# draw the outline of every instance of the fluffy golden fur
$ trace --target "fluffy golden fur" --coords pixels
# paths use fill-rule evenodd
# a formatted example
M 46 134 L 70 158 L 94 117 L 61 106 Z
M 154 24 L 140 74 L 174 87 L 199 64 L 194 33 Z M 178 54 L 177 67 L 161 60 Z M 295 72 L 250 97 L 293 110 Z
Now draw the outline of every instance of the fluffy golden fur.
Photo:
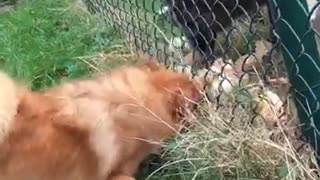
M 1 84 L 0 93 L 0 143 L 4 140 L 10 129 L 12 121 L 13 121 L 14 117 L 16 114 L 18 103 L 18 99 L 19 93 L 15 83 L 9 76 L 2 72 L 0 72 L 0 86 Z
M 158 151 L 159 143 L 178 132 L 185 118 L 186 109 L 193 109 L 201 97 L 198 85 L 186 76 L 162 68 L 151 62 L 138 67 L 124 67 L 101 74 L 90 80 L 81 80 L 68 83 L 50 90 L 42 94 L 25 91 L 16 101 L 18 105 L 9 110 L 17 113 L 12 119 L 11 127 L 0 146 L 0 179 L 13 180 L 134 180 L 134 176 L 140 163 L 150 154 Z M 0 107 L 6 107 L 5 102 Z M 0 81 L 0 86 L 5 85 Z

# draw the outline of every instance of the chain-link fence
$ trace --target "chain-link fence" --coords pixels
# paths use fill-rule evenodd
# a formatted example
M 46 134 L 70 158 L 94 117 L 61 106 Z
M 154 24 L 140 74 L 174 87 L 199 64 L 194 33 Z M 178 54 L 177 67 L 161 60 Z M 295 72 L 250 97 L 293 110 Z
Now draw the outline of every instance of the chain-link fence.
M 259 0 L 83 0 L 90 12 L 97 15 L 107 23 L 112 25 L 126 40 L 129 46 L 135 50 L 155 56 L 163 63 L 169 67 L 181 72 L 188 72 L 196 77 L 204 77 L 206 84 L 206 91 L 208 99 L 214 104 L 215 111 L 220 113 L 226 123 L 231 123 L 239 120 L 243 124 L 253 124 L 263 121 L 270 128 L 282 126 L 291 127 L 286 134 L 296 142 L 294 147 L 297 152 L 301 149 L 301 139 L 310 142 L 320 156 L 320 148 L 318 148 L 320 128 L 320 105 L 319 101 L 320 95 L 320 66 L 319 51 L 320 13 L 317 9 L 320 3 L 315 0 Z M 297 127 L 302 127 L 302 135 Z
M 320 61 L 319 54 L 320 47 L 319 40 L 319 23 L 320 23 L 318 7 L 320 2 L 312 1 L 304 1 L 294 1 L 289 5 L 284 1 L 271 1 L 270 6 L 273 21 L 273 32 L 276 37 L 277 35 L 277 43 L 281 48 L 281 50 L 286 67 L 288 76 L 292 85 L 292 92 L 294 96 L 298 114 L 302 125 L 302 130 L 304 137 L 304 139 L 311 143 L 319 156 L 320 154 L 320 148 L 317 146 L 320 139 L 319 134 L 320 123 L 319 118 L 319 95 L 320 91 L 318 86 L 319 78 L 318 79 Z

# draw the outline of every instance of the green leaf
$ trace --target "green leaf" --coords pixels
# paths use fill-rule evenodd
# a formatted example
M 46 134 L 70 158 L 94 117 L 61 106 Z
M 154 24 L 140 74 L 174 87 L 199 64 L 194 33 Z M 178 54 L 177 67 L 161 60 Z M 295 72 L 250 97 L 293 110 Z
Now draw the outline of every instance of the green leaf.
M 281 178 L 285 178 L 289 173 L 289 169 L 287 165 L 284 165 L 280 167 L 279 170 L 279 177 Z

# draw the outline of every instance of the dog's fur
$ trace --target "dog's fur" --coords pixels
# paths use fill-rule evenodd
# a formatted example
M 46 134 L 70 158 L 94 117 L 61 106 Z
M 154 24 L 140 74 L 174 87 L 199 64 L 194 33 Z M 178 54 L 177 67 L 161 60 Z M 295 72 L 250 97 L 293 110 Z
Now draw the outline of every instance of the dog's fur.
M 16 84 L 12 81 L 8 75 L 1 72 L 0 73 L 0 81 L 1 85 L 0 92 L 0 143 L 4 140 L 9 131 L 11 127 L 11 124 L 16 114 L 18 103 L 18 99 L 19 93 L 16 88 Z
M 137 67 L 123 67 L 101 75 L 92 80 L 85 80 L 68 83 L 48 91 L 42 94 L 25 91 L 18 96 L 4 96 L 5 91 L 0 91 L 0 108 L 7 112 L 6 116 L 1 116 L 0 125 L 11 130 L 1 135 L 3 141 L 0 145 L 0 179 L 13 180 L 134 180 L 134 175 L 140 163 L 150 154 L 157 151 L 161 141 L 168 138 L 178 132 L 183 119 L 184 111 L 177 111 L 186 108 L 193 108 L 201 97 L 198 86 L 185 75 L 180 75 L 172 71 L 163 69 L 152 63 Z M 8 78 L 0 80 L 1 87 L 12 88 L 7 92 L 14 93 L 16 90 L 12 80 Z

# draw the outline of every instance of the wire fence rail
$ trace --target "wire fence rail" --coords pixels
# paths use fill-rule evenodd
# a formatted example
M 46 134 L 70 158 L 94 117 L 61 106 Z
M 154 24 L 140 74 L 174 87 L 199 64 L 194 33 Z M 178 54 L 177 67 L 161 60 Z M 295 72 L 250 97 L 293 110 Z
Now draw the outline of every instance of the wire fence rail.
M 213 104 L 214 112 L 219 112 L 225 123 L 237 123 L 250 125 L 262 122 L 269 128 L 280 127 L 288 127 L 285 133 L 293 141 L 294 151 L 299 151 L 310 143 L 319 157 L 320 153 L 320 107 L 320 60 L 319 56 L 320 44 L 320 2 L 315 0 L 174 0 L 83 0 L 89 11 L 108 24 L 112 25 L 125 39 L 129 47 L 137 51 L 146 53 L 157 57 L 161 63 L 180 72 L 189 73 L 194 77 L 203 77 L 206 81 L 206 93 L 208 98 Z

